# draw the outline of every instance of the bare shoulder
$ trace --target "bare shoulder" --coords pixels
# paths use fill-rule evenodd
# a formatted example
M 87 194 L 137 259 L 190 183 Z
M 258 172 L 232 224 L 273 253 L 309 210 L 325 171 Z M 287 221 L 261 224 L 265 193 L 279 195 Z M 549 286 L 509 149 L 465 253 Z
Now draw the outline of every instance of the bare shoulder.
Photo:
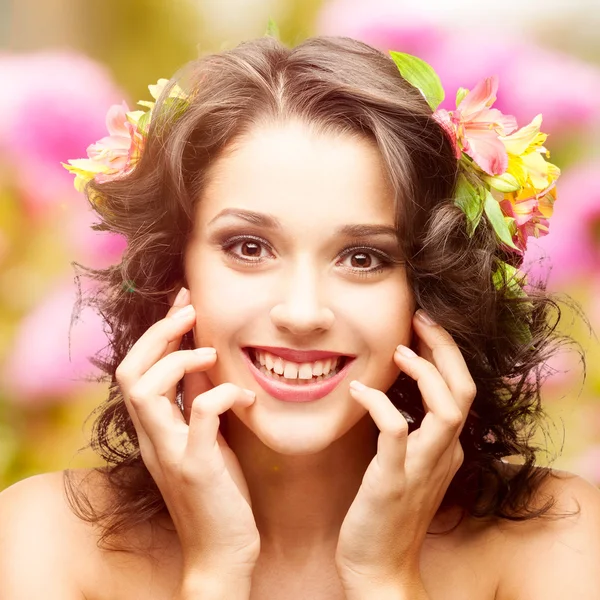
M 600 572 L 597 568 L 600 557 L 600 491 L 585 479 L 564 471 L 551 471 L 541 484 L 533 500 L 535 504 L 542 506 L 550 499 L 554 499 L 554 506 L 545 516 L 520 522 L 503 521 L 497 524 L 497 532 L 502 538 L 502 575 L 497 600 L 541 599 L 550 600 L 568 597 L 580 600 L 596 599 L 600 597 Z
M 170 597 L 179 554 L 166 542 L 171 539 L 166 533 L 161 539 L 156 533 L 156 528 L 148 524 L 132 528 L 116 542 L 128 550 L 114 552 L 101 543 L 100 537 L 103 527 L 80 517 L 73 511 L 67 492 L 70 486 L 81 501 L 80 506 L 85 515 L 91 508 L 95 514 L 112 511 L 113 492 L 103 471 L 91 469 L 80 469 L 34 476 L 17 483 L 0 493 L 0 580 L 2 584 L 1 600 L 20 600 L 24 598 L 43 598 L 47 600 L 116 600 L 135 597 L 154 598 Z M 65 486 L 65 476 L 72 485 Z M 160 569 L 155 568 L 158 561 Z
M 3 583 L 3 599 L 43 597 L 49 599 L 80 599 L 84 597 L 81 591 L 82 578 L 86 571 L 86 560 L 94 546 L 93 534 L 70 510 L 65 498 L 63 472 L 55 472 L 34 476 L 21 481 L 0 493 L 0 579 Z

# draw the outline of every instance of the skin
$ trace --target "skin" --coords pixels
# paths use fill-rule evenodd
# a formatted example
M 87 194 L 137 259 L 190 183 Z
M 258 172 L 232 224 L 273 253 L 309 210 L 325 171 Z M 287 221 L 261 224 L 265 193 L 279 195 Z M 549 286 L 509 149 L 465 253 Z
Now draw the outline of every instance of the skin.
M 591 600 L 600 594 L 600 579 L 595 568 L 600 552 L 600 503 L 596 489 L 577 478 L 560 475 L 547 481 L 532 500 L 533 506 L 553 495 L 564 518 L 513 523 L 467 518 L 458 524 L 456 511 L 438 512 L 439 504 L 462 459 L 459 435 L 475 391 L 463 358 L 449 334 L 416 309 L 402 264 L 397 261 L 367 278 L 357 274 L 366 263 L 347 248 L 365 245 L 393 255 L 393 242 L 383 236 L 349 240 L 335 231 L 347 224 L 394 226 L 394 203 L 375 147 L 356 137 L 318 133 L 297 122 L 253 130 L 216 162 L 198 212 L 185 257 L 186 284 L 166 316 L 142 335 L 119 367 L 117 378 L 139 437 L 142 456 L 163 495 L 172 519 L 164 529 L 136 528 L 127 538 L 139 551 L 127 556 L 102 552 L 96 545 L 98 531 L 75 518 L 63 499 L 61 473 L 23 480 L 0 496 L 0 573 L 5 600 L 27 597 L 73 600 L 196 598 L 294 600 L 423 599 L 556 600 L 568 597 Z M 332 350 L 356 356 L 347 376 L 329 396 L 304 404 L 284 403 L 269 396 L 255 381 L 241 357 L 241 347 L 256 345 Z M 406 422 L 384 393 L 401 369 L 419 383 L 427 414 L 420 428 L 408 436 Z M 265 240 L 270 252 L 260 251 L 258 264 L 236 261 L 229 252 L 243 256 L 249 246 L 224 244 L 223 230 L 230 236 L 250 235 Z M 250 210 L 276 218 L 281 227 L 274 231 L 222 212 L 229 209 Z M 81 481 L 95 504 L 106 502 L 108 493 L 100 474 L 81 472 Z M 182 334 L 192 329 L 199 352 L 178 350 Z M 176 382 L 184 378 L 184 416 L 174 404 Z M 427 531 L 452 531 L 444 536 L 427 536 Z

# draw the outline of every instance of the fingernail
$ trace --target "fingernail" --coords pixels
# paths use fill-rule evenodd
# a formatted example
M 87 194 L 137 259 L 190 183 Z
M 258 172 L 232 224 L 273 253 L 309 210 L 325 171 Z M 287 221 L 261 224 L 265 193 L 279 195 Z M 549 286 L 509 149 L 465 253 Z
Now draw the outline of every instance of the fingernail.
M 422 309 L 418 309 L 416 313 L 418 318 L 423 322 L 428 325 L 430 326 L 438 324 Z
M 399 345 L 396 349 L 398 353 L 408 358 L 413 358 L 417 356 L 415 352 L 409 348 L 403 345 Z
M 173 314 L 173 318 L 178 319 L 188 317 L 192 315 L 194 311 L 193 305 L 189 304 L 188 305 L 180 309 L 175 313 Z
M 362 391 L 366 389 L 366 386 L 360 382 L 356 380 L 354 380 L 350 382 L 350 388 L 357 391 Z
M 189 302 L 189 298 L 188 297 L 189 291 L 184 287 L 182 287 L 178 293 L 174 301 L 173 305 L 176 306 L 182 306 L 188 303 Z
M 199 348 L 195 348 L 193 352 L 201 356 L 208 356 L 217 354 L 215 348 L 209 347 L 203 347 Z
M 246 395 L 250 398 L 254 399 L 256 395 L 253 391 L 248 389 L 242 388 Z

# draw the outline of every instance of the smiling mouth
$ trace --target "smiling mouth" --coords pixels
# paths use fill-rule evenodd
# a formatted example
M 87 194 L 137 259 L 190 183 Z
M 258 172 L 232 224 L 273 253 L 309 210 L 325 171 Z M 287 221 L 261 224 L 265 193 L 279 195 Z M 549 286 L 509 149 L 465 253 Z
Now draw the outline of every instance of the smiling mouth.
M 347 363 L 350 357 L 342 356 L 336 356 L 311 362 L 298 363 L 282 359 L 281 357 L 255 348 L 244 348 L 244 352 L 248 355 L 254 367 L 269 379 L 290 385 L 301 386 L 312 384 L 330 379 L 339 373 Z

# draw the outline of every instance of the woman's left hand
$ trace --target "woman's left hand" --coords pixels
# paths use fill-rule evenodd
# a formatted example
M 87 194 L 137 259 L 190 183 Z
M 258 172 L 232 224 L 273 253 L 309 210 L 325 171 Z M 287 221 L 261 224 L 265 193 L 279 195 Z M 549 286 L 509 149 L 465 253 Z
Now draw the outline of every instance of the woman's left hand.
M 408 435 L 407 421 L 384 393 L 356 382 L 351 383 L 351 396 L 368 410 L 380 432 L 376 454 L 366 470 L 361 486 L 342 524 L 336 552 L 336 564 L 340 578 L 347 588 L 377 586 L 407 590 L 422 586 L 420 572 L 420 555 L 425 536 L 450 483 L 463 461 L 463 453 L 459 438 L 476 392 L 476 387 L 461 353 L 451 336 L 440 326 L 430 321 L 422 311 L 417 311 L 414 321 L 414 329 L 419 341 L 419 355 L 400 345 L 394 354 L 394 360 L 399 368 L 416 381 L 422 396 L 426 414 L 419 428 Z

